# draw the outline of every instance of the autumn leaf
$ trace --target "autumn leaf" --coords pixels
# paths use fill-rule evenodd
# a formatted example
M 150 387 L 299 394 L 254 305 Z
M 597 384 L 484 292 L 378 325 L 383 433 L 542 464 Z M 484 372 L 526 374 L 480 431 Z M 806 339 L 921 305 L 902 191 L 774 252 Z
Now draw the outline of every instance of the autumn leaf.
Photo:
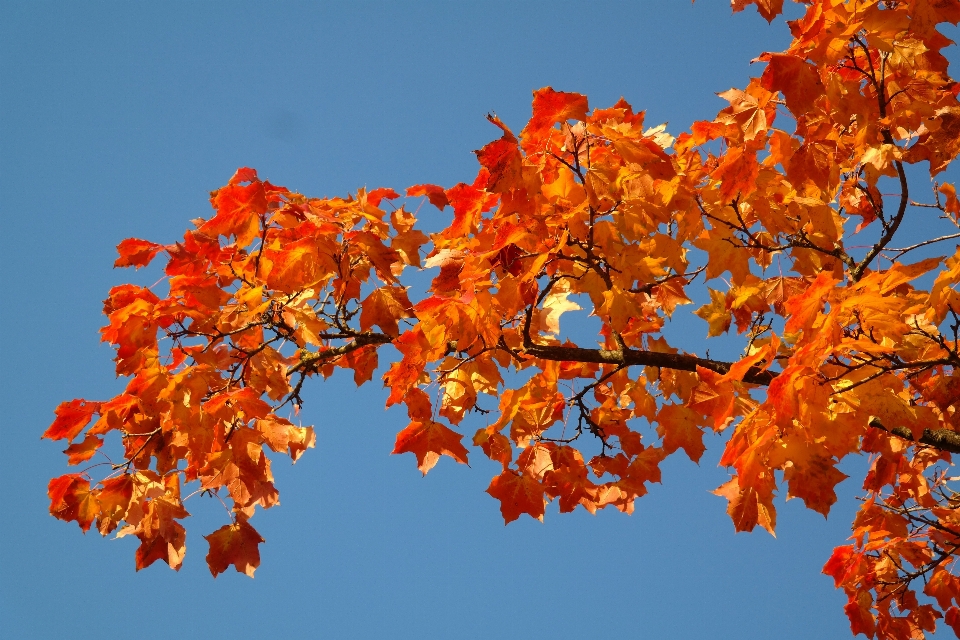
M 435 185 L 424 184 L 410 187 L 406 190 L 406 195 L 411 197 L 422 196 L 427 196 L 430 203 L 441 210 L 449 205 L 449 201 L 443 188 Z
M 247 520 L 280 502 L 272 466 L 280 456 L 297 461 L 317 440 L 313 427 L 294 424 L 292 416 L 314 399 L 313 379 L 347 375 L 362 386 L 383 366 L 388 408 L 401 403 L 409 421 L 396 437 L 393 453 L 413 453 L 424 475 L 445 454 L 466 465 L 469 450 L 453 427 L 467 424 L 496 474 L 487 488 L 508 524 L 524 514 L 542 520 L 547 502 L 557 499 L 560 513 L 608 508 L 631 514 L 670 456 L 703 459 L 705 428 L 724 435 L 720 463 L 733 477 L 719 488 L 736 531 L 775 530 L 777 491 L 826 516 L 836 502 L 848 456 L 870 457 L 854 485 L 864 491 L 849 539 L 823 567 L 846 596 L 851 631 L 886 640 L 914 640 L 944 624 L 960 629 L 960 583 L 952 577 L 960 556 L 952 454 L 960 453 L 960 359 L 956 342 L 960 295 L 960 257 L 954 225 L 960 215 L 954 184 L 925 182 L 905 165 L 927 160 L 933 176 L 948 171 L 960 151 L 960 85 L 947 73 L 951 44 L 936 25 L 960 23 L 958 0 L 806 2 L 803 15 L 790 22 L 785 50 L 761 54 L 762 75 L 719 95 L 726 103 L 713 118 L 678 127 L 644 127 L 645 114 L 624 100 L 590 112 L 586 96 L 544 88 L 534 92 L 531 116 L 516 137 L 506 122 L 489 115 L 500 136 L 477 150 L 477 171 L 449 187 L 423 183 L 399 192 L 386 187 L 319 199 L 272 185 L 244 167 L 211 195 L 214 217 L 195 220 L 181 241 L 162 244 L 131 238 L 120 243 L 116 265 L 141 267 L 163 256 L 163 283 L 114 286 L 104 301 L 102 339 L 113 347 L 122 389 L 107 402 L 64 401 L 43 438 L 66 441 L 65 460 L 82 471 L 52 479 L 48 486 L 51 516 L 118 537 L 137 536 L 136 569 L 161 561 L 178 570 L 186 555 L 186 510 L 179 486 L 192 481 L 235 519 L 209 536 L 208 565 L 215 576 L 232 566 L 253 576 L 263 540 Z M 706 339 L 670 326 L 693 298 L 707 302 L 691 312 L 708 323 Z M 783 11 L 782 0 L 733 0 L 735 13 L 752 3 L 768 22 Z M 420 196 L 445 213 L 425 215 Z M 658 442 L 646 443 L 655 422 Z
M 97 402 L 90 402 L 80 399 L 75 399 L 69 402 L 62 402 L 55 411 L 56 419 L 44 433 L 42 437 L 54 440 L 65 439 L 72 441 L 89 423 L 94 413 L 99 411 L 101 403 Z
M 529 130 L 536 130 L 569 120 L 585 120 L 588 109 L 587 97 L 581 94 L 560 92 L 554 90 L 549 86 L 534 92 L 533 105 L 533 116 L 527 126 Z
M 159 252 L 164 249 L 163 245 L 156 244 L 148 241 L 134 238 L 129 238 L 124 240 L 117 246 L 117 250 L 120 257 L 114 262 L 114 267 L 123 267 L 134 266 L 137 268 L 148 265 Z
M 103 440 L 94 435 L 88 433 L 83 441 L 71 444 L 64 452 L 68 457 L 68 465 L 76 465 L 88 460 L 95 455 L 97 451 L 103 444 Z
M 240 246 L 247 246 L 259 232 L 259 216 L 267 211 L 267 201 L 263 183 L 255 180 L 244 186 L 237 183 L 230 183 L 213 194 L 211 198 L 211 203 L 217 211 L 216 215 L 200 227 L 201 232 L 212 235 L 234 236 Z
M 763 499 L 753 487 L 741 488 L 737 477 L 734 477 L 712 493 L 728 499 L 728 514 L 733 521 L 736 531 L 752 531 L 758 523 L 772 535 L 775 535 L 776 515 L 772 503 L 768 499 Z
M 237 571 L 251 577 L 260 564 L 259 544 L 266 542 L 253 527 L 243 517 L 238 517 L 237 521 L 229 525 L 225 525 L 214 532 L 204 537 L 209 542 L 209 549 L 206 559 L 211 572 L 214 577 L 226 571 L 229 566 L 233 565 Z
M 718 336 L 728 331 L 731 323 L 732 317 L 726 303 L 726 296 L 722 293 L 712 289 L 708 289 L 710 294 L 711 302 L 697 309 L 694 313 L 709 323 L 708 337 Z
M 487 169 L 490 175 L 485 189 L 493 193 L 502 193 L 514 187 L 520 182 L 522 171 L 522 156 L 518 146 L 516 137 L 496 116 L 488 115 L 488 120 L 503 130 L 503 137 L 496 141 L 489 143 L 480 150 L 475 152 L 481 165 Z
M 544 495 L 544 488 L 540 481 L 528 474 L 520 474 L 512 470 L 507 469 L 493 479 L 486 491 L 501 503 L 500 509 L 506 525 L 517 519 L 524 513 L 542 522 L 546 502 Z
M 400 195 L 392 189 L 388 188 L 378 188 L 367 193 L 367 202 L 374 207 L 379 207 L 383 199 L 392 200 L 400 198 Z
M 753 140 L 765 132 L 768 127 L 766 114 L 762 106 L 755 96 L 738 89 L 731 89 L 717 95 L 731 103 L 729 107 L 722 111 L 715 121 L 734 126 L 741 130 L 745 141 Z M 744 166 L 736 172 L 744 175 L 752 170 L 747 168 L 749 159 L 739 160 L 743 153 L 742 147 L 737 146 L 732 149 L 738 160 L 726 163 L 732 166 Z M 733 173 L 733 167 L 726 172 Z
M 51 500 L 50 513 L 56 518 L 67 521 L 76 521 L 85 533 L 90 527 L 99 511 L 99 507 L 96 496 L 91 490 L 90 482 L 75 474 L 67 474 L 51 480 L 48 486 L 48 496 Z
M 693 411 L 683 405 L 667 405 L 662 408 L 657 416 L 657 432 L 663 439 L 663 448 L 668 454 L 682 448 L 693 462 L 698 462 L 706 448 L 703 442 L 703 433 L 700 429 L 696 415 Z
M 782 12 L 783 0 L 731 0 L 731 4 L 734 12 L 739 12 L 751 4 L 755 5 L 758 11 L 768 23 L 773 21 L 774 18 Z
M 824 299 L 838 282 L 829 274 L 824 272 L 819 274 L 804 292 L 788 299 L 784 304 L 785 312 L 789 316 L 784 329 L 786 333 L 792 333 L 802 329 L 809 329 L 817 315 L 821 311 Z
M 789 54 L 764 53 L 756 60 L 766 62 L 767 66 L 761 78 L 761 83 L 764 88 L 771 91 L 779 91 L 785 95 L 787 107 L 795 116 L 801 116 L 811 109 L 818 98 L 824 95 L 825 89 L 815 66 L 806 62 L 801 57 Z
M 387 335 L 395 336 L 399 335 L 398 323 L 400 319 L 413 317 L 412 305 L 404 289 L 394 286 L 377 288 L 362 302 L 361 307 L 360 326 L 362 331 L 366 331 L 375 325 L 380 327 Z
M 440 424 L 431 420 L 421 422 L 415 420 L 397 435 L 395 446 L 391 454 L 398 454 L 411 452 L 416 455 L 418 467 L 424 475 L 437 464 L 440 455 L 448 455 L 463 464 L 467 464 L 467 457 L 468 453 L 461 443 L 463 436 Z

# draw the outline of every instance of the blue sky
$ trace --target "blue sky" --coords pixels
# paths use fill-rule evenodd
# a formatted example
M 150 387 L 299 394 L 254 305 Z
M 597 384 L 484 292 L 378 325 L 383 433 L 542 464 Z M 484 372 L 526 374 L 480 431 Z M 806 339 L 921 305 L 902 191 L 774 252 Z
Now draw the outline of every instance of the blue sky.
M 858 488 L 852 480 L 840 486 L 841 500 L 827 521 L 795 501 L 780 504 L 778 536 L 734 533 L 722 499 L 708 493 L 729 476 L 715 465 L 721 449 L 714 439 L 699 466 L 677 456 L 665 465 L 664 483 L 638 502 L 636 514 L 560 515 L 550 508 L 544 524 L 525 518 L 504 528 L 497 502 L 482 492 L 495 472 L 476 457 L 472 469 L 444 460 L 424 479 L 411 456 L 388 456 L 406 415 L 382 409 L 386 395 L 377 382 L 355 391 L 347 378 L 311 385 L 301 419 L 317 427 L 319 444 L 294 467 L 279 458 L 274 467 L 283 506 L 258 514 L 254 523 L 267 542 L 255 581 L 233 572 L 211 579 L 201 536 L 224 524 L 223 509 L 207 500 L 188 503 L 188 553 L 179 574 L 160 564 L 135 574 L 132 539 L 105 540 L 47 515 L 46 480 L 66 471 L 60 445 L 38 439 L 60 401 L 76 397 L 106 399 L 119 391 L 108 346 L 98 343 L 101 302 L 110 286 L 145 276 L 111 269 L 117 242 L 131 236 L 172 243 L 192 218 L 209 215 L 208 195 L 241 166 L 256 167 L 261 177 L 311 195 L 344 195 L 361 187 L 451 184 L 474 177 L 474 150 L 499 135 L 482 117 L 492 110 L 517 131 L 529 116 L 531 90 L 544 86 L 586 93 L 592 106 L 609 106 L 621 96 L 675 133 L 725 106 L 714 94 L 748 82 L 751 58 L 789 44 L 783 21 L 769 27 L 752 10 L 733 17 L 726 2 L 644 2 L 243 3 L 239 2 L 91 3 L 0 2 L 0 188 L 3 226 L 2 383 L 0 626 L 7 638 L 91 637 L 130 632 L 142 638 L 257 637 L 573 637 L 798 638 L 848 636 L 843 597 L 819 571 L 832 549 L 847 537 Z M 688 330 L 705 336 L 706 325 L 694 317 Z

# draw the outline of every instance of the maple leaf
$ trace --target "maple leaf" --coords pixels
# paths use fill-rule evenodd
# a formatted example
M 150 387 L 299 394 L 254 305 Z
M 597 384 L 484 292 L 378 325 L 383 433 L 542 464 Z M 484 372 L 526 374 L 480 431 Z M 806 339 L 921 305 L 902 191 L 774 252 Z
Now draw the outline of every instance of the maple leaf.
M 740 12 L 751 4 L 755 5 L 758 12 L 769 23 L 782 12 L 783 0 L 731 0 L 731 5 L 734 12 Z
M 536 130 L 569 120 L 585 120 L 588 109 L 587 97 L 581 94 L 560 92 L 554 90 L 550 87 L 546 87 L 533 92 L 533 116 L 527 126 L 530 130 Z
M 749 257 L 742 250 L 738 250 L 736 242 L 733 238 L 719 234 L 706 234 L 696 240 L 695 246 L 708 253 L 707 278 L 716 278 L 725 271 L 731 272 L 733 284 L 742 284 L 749 273 Z
M 960 201 L 957 196 L 955 186 L 949 183 L 943 183 L 937 190 L 945 196 L 944 211 L 954 217 L 954 219 L 960 222 Z
M 734 147 L 722 156 L 721 162 L 711 176 L 719 186 L 719 196 L 722 202 L 728 202 L 738 198 L 744 198 L 748 196 L 755 190 L 759 168 L 755 152 L 739 147 Z
M 159 252 L 164 249 L 164 246 L 144 240 L 133 238 L 129 238 L 124 240 L 117 246 L 117 250 L 120 257 L 114 262 L 114 267 L 121 267 L 134 266 L 138 269 L 143 266 L 148 265 Z
M 66 521 L 76 521 L 84 533 L 88 530 L 99 511 L 99 507 L 96 496 L 91 490 L 90 482 L 75 474 L 67 474 L 51 480 L 48 485 L 48 496 L 51 500 L 50 511 L 51 515 Z
M 450 204 L 444 188 L 434 185 L 424 184 L 410 187 L 406 190 L 406 195 L 411 197 L 420 196 L 427 196 L 430 203 L 441 210 Z
M 733 521 L 736 531 L 752 531 L 758 523 L 767 530 L 771 535 L 775 535 L 776 515 L 772 503 L 769 498 L 765 499 L 752 487 L 741 488 L 737 477 L 734 477 L 712 493 L 728 499 L 728 514 Z
M 945 170 L 951 161 L 955 159 L 960 152 L 960 105 L 940 108 L 925 126 L 926 131 L 921 134 L 915 144 L 911 146 L 904 156 L 904 161 L 912 163 L 928 160 L 930 176 L 935 176 Z M 934 128 L 935 132 L 929 130 Z
M 517 519 L 525 513 L 536 519 L 542 521 L 546 502 L 544 495 L 544 486 L 537 478 L 528 474 L 523 474 L 507 469 L 493 479 L 486 491 L 501 503 L 500 509 L 506 525 Z
M 232 182 L 211 195 L 211 203 L 217 211 L 216 215 L 198 228 L 201 232 L 212 235 L 234 236 L 240 246 L 245 246 L 251 242 L 259 230 L 259 215 L 267 211 L 267 199 L 263 184 L 255 179 L 245 186 Z
M 463 464 L 467 464 L 467 450 L 461 443 L 463 436 L 440 424 L 431 420 L 421 421 L 415 420 L 398 434 L 392 454 L 399 454 L 411 452 L 416 455 L 419 469 L 424 475 L 437 464 L 440 455 L 448 455 Z
M 97 402 L 91 402 L 81 399 L 75 399 L 69 402 L 62 402 L 55 411 L 56 419 L 44 433 L 42 437 L 54 440 L 65 439 L 72 441 L 89 423 L 94 413 L 99 411 L 101 403 Z
M 486 168 L 490 174 L 485 188 L 489 191 L 495 193 L 502 193 L 511 189 L 520 181 L 522 170 L 522 158 L 515 135 L 496 116 L 488 115 L 487 119 L 492 123 L 502 129 L 504 133 L 502 138 L 486 145 L 480 150 L 475 152 L 481 165 Z
M 94 435 L 88 433 L 83 441 L 71 444 L 64 452 L 68 457 L 68 465 L 76 465 L 89 459 L 95 455 L 97 451 L 103 444 L 103 440 Z
M 730 312 L 727 308 L 726 297 L 723 293 L 712 289 L 708 289 L 710 294 L 711 302 L 697 309 L 694 313 L 709 323 L 708 336 L 718 336 L 728 331 L 732 320 Z
M 107 535 L 116 529 L 120 522 L 126 517 L 134 491 L 134 476 L 130 474 L 125 474 L 101 482 L 102 488 L 97 496 L 99 507 L 99 513 L 97 517 L 97 527 L 102 535 Z
M 399 336 L 398 322 L 400 319 L 413 317 L 412 305 L 404 289 L 395 286 L 376 288 L 361 304 L 361 310 L 360 323 L 361 331 L 367 331 L 374 325 L 379 326 L 388 336 Z
M 229 566 L 233 565 L 237 571 L 251 577 L 260 564 L 259 544 L 266 542 L 244 517 L 238 517 L 236 522 L 223 526 L 216 531 L 204 537 L 209 542 L 209 550 L 206 558 L 210 571 L 214 577 L 226 571 Z
M 822 271 L 804 292 L 794 296 L 784 302 L 785 311 L 789 316 L 784 329 L 786 333 L 792 333 L 802 329 L 809 329 L 816 317 L 820 312 L 823 304 L 823 300 L 838 282 L 829 274 Z
M 379 207 L 383 199 L 391 200 L 399 198 L 401 196 L 391 188 L 379 188 L 373 190 L 366 194 L 368 203 L 375 207 Z
M 266 444 L 274 451 L 281 453 L 288 452 L 293 462 L 297 461 L 307 448 L 315 447 L 316 438 L 313 428 L 307 427 L 298 427 L 286 420 L 272 414 L 255 422 L 256 428 L 262 436 Z
M 663 407 L 657 415 L 657 432 L 663 439 L 663 448 L 668 454 L 682 447 L 692 461 L 698 462 L 706 448 L 703 442 L 703 433 L 699 426 L 696 414 L 687 407 L 680 405 L 668 405 Z
M 779 91 L 784 94 L 788 109 L 796 116 L 801 116 L 811 109 L 818 98 L 824 95 L 825 89 L 815 66 L 792 54 L 764 53 L 756 60 L 767 62 L 767 66 L 761 78 L 761 83 L 764 88 L 771 91 Z
M 716 122 L 735 126 L 741 129 L 745 140 L 749 141 L 755 139 L 768 129 L 767 118 L 764 109 L 756 97 L 739 89 L 731 89 L 725 92 L 718 94 L 718 96 L 730 102 L 731 106 L 720 113 L 717 118 Z M 733 147 L 733 151 L 738 151 L 738 156 L 743 153 L 740 147 Z
M 932 176 L 947 170 L 960 152 L 960 86 L 948 75 L 947 40 L 935 27 L 960 22 L 958 0 L 807 2 L 804 17 L 791 22 L 789 48 L 760 55 L 764 74 L 720 95 L 730 104 L 674 139 L 663 126 L 644 129 L 644 114 L 623 100 L 590 113 L 586 96 L 543 88 L 534 93 L 531 117 L 518 137 L 496 116 L 487 117 L 503 134 L 477 151 L 478 172 L 450 188 L 420 183 L 405 193 L 454 210 L 450 224 L 426 234 L 410 211 L 391 189 L 360 190 L 345 197 L 311 198 L 268 183 L 244 167 L 210 197 L 216 213 L 171 245 L 129 238 L 119 244 L 117 266 L 144 266 L 164 252 L 165 287 L 115 286 L 104 301 L 102 339 L 116 348 L 116 374 L 130 377 L 122 392 L 106 402 L 62 402 L 43 438 L 66 441 L 66 463 L 80 465 L 105 447 L 122 458 L 49 481 L 50 514 L 106 534 L 138 537 L 137 570 L 159 561 L 179 570 L 187 550 L 180 482 L 199 481 L 200 489 L 232 501 L 234 521 L 208 536 L 210 569 L 216 576 L 231 566 L 252 576 L 263 540 L 247 522 L 257 511 L 279 504 L 271 467 L 274 453 L 298 458 L 315 443 L 315 432 L 280 416 L 306 402 L 309 379 L 350 373 L 358 386 L 371 379 L 383 356 L 394 357 L 383 376 L 389 406 L 402 403 L 411 422 L 397 435 L 393 453 L 413 452 L 424 475 L 445 454 L 465 464 L 469 453 L 455 427 L 473 412 L 489 416 L 472 440 L 500 469 L 487 488 L 508 524 L 524 513 L 541 520 L 548 500 L 558 499 L 561 513 L 612 507 L 629 515 L 672 454 L 702 460 L 705 428 L 728 434 L 720 464 L 736 475 L 718 489 L 736 530 L 775 529 L 774 497 L 781 483 L 808 508 L 826 515 L 837 500 L 838 462 L 857 452 L 872 455 L 850 544 L 837 550 L 823 569 L 845 593 L 852 632 L 898 640 L 934 631 L 938 619 L 960 629 L 960 583 L 952 577 L 958 559 L 951 454 L 960 452 L 960 378 L 955 326 L 960 305 L 960 253 L 937 249 L 957 236 L 930 225 L 960 221 L 955 185 L 937 184 L 932 203 L 912 202 L 923 191 L 903 165 L 928 160 Z M 682 350 L 661 332 L 682 305 L 705 293 L 698 277 L 717 280 L 729 272 L 731 280 L 696 311 L 721 352 L 742 354 L 726 361 Z M 558 340 L 561 315 L 583 306 L 597 320 L 599 340 Z M 426 246 L 425 269 L 438 268 L 423 299 L 415 301 L 401 280 Z M 732 0 L 734 12 L 753 4 L 768 22 L 783 10 L 782 0 Z M 771 129 L 782 105 L 781 93 L 796 131 Z M 656 423 L 659 446 L 646 445 L 641 422 Z M 906 228 L 931 233 L 906 247 L 900 241 Z M 918 599 L 919 578 L 928 601 Z
M 186 551 L 186 529 L 175 519 L 184 518 L 189 515 L 180 503 L 178 488 L 175 495 L 166 495 L 149 501 L 135 534 L 141 542 L 135 554 L 136 567 L 138 571 L 149 566 L 159 559 L 175 570 L 180 570 Z

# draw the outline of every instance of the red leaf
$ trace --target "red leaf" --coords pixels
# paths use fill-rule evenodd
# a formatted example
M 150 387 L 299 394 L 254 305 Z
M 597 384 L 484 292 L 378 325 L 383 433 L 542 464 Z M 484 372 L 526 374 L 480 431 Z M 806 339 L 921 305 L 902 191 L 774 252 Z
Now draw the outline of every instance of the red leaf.
M 99 510 L 97 498 L 92 492 L 90 482 L 77 474 L 67 474 L 51 480 L 48 485 L 48 496 L 51 500 L 50 512 L 54 517 L 66 521 L 76 521 L 85 533 L 90 527 Z
M 55 411 L 57 417 L 41 437 L 53 440 L 67 439 L 72 441 L 90 421 L 93 414 L 99 411 L 101 403 L 97 402 L 91 402 L 81 399 L 76 399 L 60 404 Z
M 432 205 L 441 210 L 446 207 L 449 203 L 447 196 L 443 188 L 435 185 L 426 184 L 410 186 L 406 191 L 407 197 L 426 196 Z
M 149 264 L 158 252 L 162 250 L 165 246 L 144 240 L 133 238 L 129 238 L 124 240 L 117 246 L 117 250 L 120 257 L 114 262 L 114 267 L 125 267 L 134 266 L 138 269 Z
M 378 188 L 367 193 L 367 202 L 373 206 L 378 207 L 383 199 L 391 200 L 399 198 L 400 195 L 390 188 Z
M 585 121 L 588 108 L 588 100 L 586 96 L 578 93 L 557 92 L 550 87 L 546 87 L 533 92 L 533 115 L 527 127 L 530 131 L 550 127 L 557 123 L 572 120 Z
M 209 235 L 226 237 L 235 236 L 237 244 L 242 247 L 248 245 L 257 235 L 259 228 L 259 215 L 267 211 L 268 205 L 263 182 L 256 181 L 244 186 L 234 183 L 229 184 L 214 192 L 211 198 L 211 203 L 217 211 L 216 215 L 200 227 L 200 231 Z
M 518 147 L 516 138 L 512 133 L 496 116 L 488 115 L 488 120 L 503 130 L 504 134 L 501 138 L 486 145 L 481 149 L 475 152 L 481 165 L 487 169 L 489 174 L 485 188 L 489 191 L 495 193 L 502 193 L 507 192 L 518 185 L 522 177 L 522 156 Z

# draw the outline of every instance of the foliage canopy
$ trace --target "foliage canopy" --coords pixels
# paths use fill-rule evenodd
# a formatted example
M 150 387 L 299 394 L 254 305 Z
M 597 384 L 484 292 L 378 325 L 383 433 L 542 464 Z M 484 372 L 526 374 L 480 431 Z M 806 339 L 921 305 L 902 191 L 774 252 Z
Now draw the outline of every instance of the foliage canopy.
M 389 405 L 404 405 L 411 422 L 397 436 L 393 453 L 413 453 L 424 475 L 444 456 L 467 463 L 464 429 L 471 413 L 485 424 L 469 436 L 475 448 L 503 467 L 487 488 L 508 523 L 525 515 L 540 519 L 551 500 L 564 512 L 611 507 L 627 513 L 660 477 L 659 463 L 678 452 L 698 462 L 709 431 L 721 435 L 730 480 L 718 488 L 737 531 L 775 530 L 777 490 L 827 516 L 844 475 L 836 465 L 852 453 L 870 456 L 862 503 L 848 544 L 836 548 L 823 569 L 845 591 L 852 632 L 880 638 L 917 638 L 943 620 L 960 635 L 960 581 L 955 574 L 960 544 L 960 501 L 950 455 L 960 451 L 960 208 L 954 184 L 937 181 L 960 153 L 960 85 L 949 77 L 939 23 L 960 23 L 958 0 L 804 0 L 805 16 L 789 24 L 794 40 L 784 52 L 762 54 L 763 75 L 720 95 L 730 106 L 674 138 L 624 101 L 592 111 L 585 96 L 546 88 L 534 92 L 532 117 L 518 135 L 493 114 L 487 117 L 502 135 L 476 152 L 481 169 L 469 184 L 412 186 L 403 195 L 391 189 L 360 190 L 348 198 L 311 198 L 272 184 L 245 167 L 211 195 L 214 216 L 197 220 L 181 241 L 166 246 L 135 238 L 122 241 L 116 266 L 142 267 L 164 253 L 167 295 L 131 283 L 113 288 L 105 302 L 102 338 L 116 347 L 116 374 L 131 378 L 124 391 L 107 402 L 65 401 L 43 437 L 68 440 L 68 464 L 87 467 L 49 481 L 50 513 L 102 534 L 137 535 L 136 568 L 161 560 L 178 570 L 186 554 L 182 486 L 220 498 L 232 521 L 207 536 L 209 570 L 255 573 L 262 541 L 249 518 L 279 501 L 266 449 L 297 459 L 315 443 L 313 429 L 292 423 L 308 379 L 350 369 L 357 386 L 371 380 L 383 349 L 393 357 L 383 377 Z M 663 329 L 702 278 L 710 301 L 692 312 L 708 323 L 708 333 L 741 354 L 731 362 L 688 353 L 669 343 Z M 422 204 L 453 210 L 450 225 L 430 235 L 416 225 Z M 407 266 L 432 275 L 426 294 L 415 302 L 401 279 Z M 573 340 L 560 330 L 587 314 L 600 339 Z M 752 3 L 769 22 L 781 12 L 783 0 L 733 0 L 735 12 Z M 906 227 L 923 228 L 924 239 L 906 247 L 898 243 Z M 933 187 L 917 189 L 919 163 L 926 163 Z M 123 458 L 97 464 L 94 455 L 111 453 L 110 437 Z

